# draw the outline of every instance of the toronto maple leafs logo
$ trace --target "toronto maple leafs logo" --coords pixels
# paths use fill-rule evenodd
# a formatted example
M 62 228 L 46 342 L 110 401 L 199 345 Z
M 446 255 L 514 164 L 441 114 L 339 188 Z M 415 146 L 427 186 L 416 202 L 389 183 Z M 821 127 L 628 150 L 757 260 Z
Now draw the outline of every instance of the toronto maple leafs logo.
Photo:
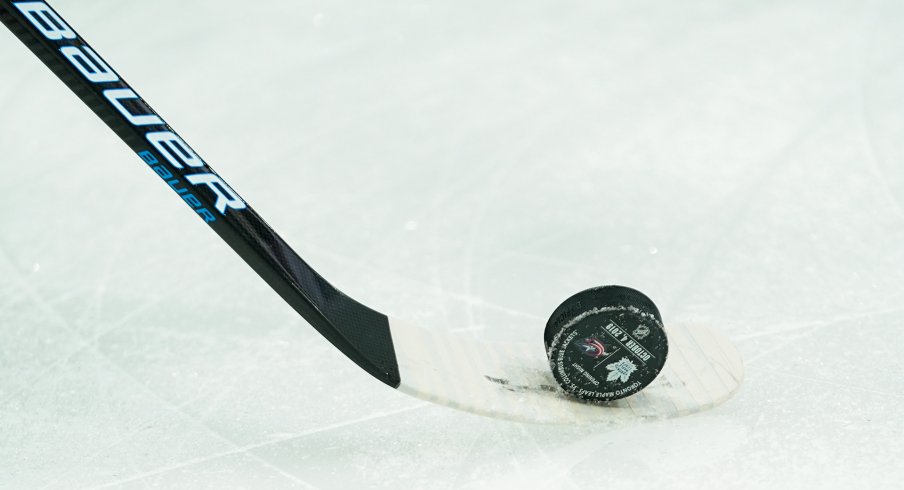
M 581 349 L 583 354 L 591 358 L 598 358 L 604 356 L 606 352 L 604 344 L 598 339 L 595 337 L 589 337 L 582 340 L 578 345 Z
M 607 381 L 619 380 L 624 383 L 627 382 L 631 374 L 636 371 L 637 367 L 629 358 L 622 358 L 617 361 L 607 365 L 606 369 L 610 371 L 607 377 Z

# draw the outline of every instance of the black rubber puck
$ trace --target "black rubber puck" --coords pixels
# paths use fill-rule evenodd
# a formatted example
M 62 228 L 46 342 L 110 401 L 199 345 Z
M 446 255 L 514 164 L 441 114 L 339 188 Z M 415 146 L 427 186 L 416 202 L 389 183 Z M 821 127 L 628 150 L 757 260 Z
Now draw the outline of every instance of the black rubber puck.
M 664 366 L 668 352 L 668 342 L 659 311 L 648 297 L 636 290 L 620 286 L 604 286 L 579 292 L 566 300 L 553 312 L 544 332 L 546 348 L 554 378 L 565 391 L 579 398 L 592 401 L 611 401 L 635 394 L 651 383 Z

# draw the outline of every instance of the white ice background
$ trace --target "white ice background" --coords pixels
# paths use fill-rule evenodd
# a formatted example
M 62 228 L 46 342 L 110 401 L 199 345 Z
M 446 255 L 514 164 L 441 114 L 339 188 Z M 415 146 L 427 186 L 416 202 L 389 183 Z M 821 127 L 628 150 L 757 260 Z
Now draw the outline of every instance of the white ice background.
M 498 421 L 421 402 L 381 385 L 343 357 L 278 297 L 9 32 L 0 31 L 0 488 L 835 488 L 900 488 L 904 471 L 904 4 L 896 0 L 478 2 L 274 0 L 270 2 L 58 0 L 52 4 L 306 260 L 349 295 L 401 319 L 487 340 L 535 339 L 540 349 L 546 316 L 565 298 L 586 287 L 616 283 L 641 289 L 658 303 L 665 320 L 719 328 L 736 342 L 746 361 L 746 380 L 737 396 L 715 410 L 680 419 L 607 428 L 527 425 Z

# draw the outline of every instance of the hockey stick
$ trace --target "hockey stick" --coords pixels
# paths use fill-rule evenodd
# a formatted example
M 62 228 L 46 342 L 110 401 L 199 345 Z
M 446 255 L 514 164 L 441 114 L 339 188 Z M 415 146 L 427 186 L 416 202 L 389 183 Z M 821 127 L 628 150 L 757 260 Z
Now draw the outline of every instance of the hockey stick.
M 670 328 L 669 341 L 677 350 L 656 382 L 641 394 L 603 407 L 571 399 L 555 386 L 540 344 L 490 345 L 410 325 L 390 318 L 344 295 L 304 262 L 191 147 L 45 2 L 0 0 L 0 20 L 126 143 L 202 219 L 298 313 L 353 362 L 385 384 L 421 398 L 481 414 L 524 421 L 557 422 L 605 420 L 621 416 L 671 416 L 701 410 L 728 399 L 740 384 L 742 369 L 740 359 L 731 344 L 710 330 L 699 328 Z

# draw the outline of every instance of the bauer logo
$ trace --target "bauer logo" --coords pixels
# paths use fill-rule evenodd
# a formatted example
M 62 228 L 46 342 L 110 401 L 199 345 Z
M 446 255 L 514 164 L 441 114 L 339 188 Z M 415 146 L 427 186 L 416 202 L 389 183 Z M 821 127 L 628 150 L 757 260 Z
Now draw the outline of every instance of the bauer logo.
M 29 20 L 31 24 L 43 34 L 47 39 L 56 41 L 65 39 L 69 40 L 73 40 L 77 38 L 75 33 L 62 19 L 59 15 L 43 2 L 18 2 L 14 4 L 19 11 Z
M 229 211 L 245 210 L 247 206 L 240 196 L 196 154 L 134 90 L 130 88 L 110 66 L 76 34 L 72 28 L 52 9 L 45 2 L 16 2 L 12 3 L 31 25 L 48 40 L 59 45 L 59 52 L 82 77 L 97 89 L 107 106 L 120 116 L 127 126 L 140 131 L 150 147 L 135 149 L 139 156 L 206 222 L 216 221 L 217 217 L 207 206 L 212 206 L 219 214 L 224 215 Z M 207 198 L 200 198 L 205 192 Z

